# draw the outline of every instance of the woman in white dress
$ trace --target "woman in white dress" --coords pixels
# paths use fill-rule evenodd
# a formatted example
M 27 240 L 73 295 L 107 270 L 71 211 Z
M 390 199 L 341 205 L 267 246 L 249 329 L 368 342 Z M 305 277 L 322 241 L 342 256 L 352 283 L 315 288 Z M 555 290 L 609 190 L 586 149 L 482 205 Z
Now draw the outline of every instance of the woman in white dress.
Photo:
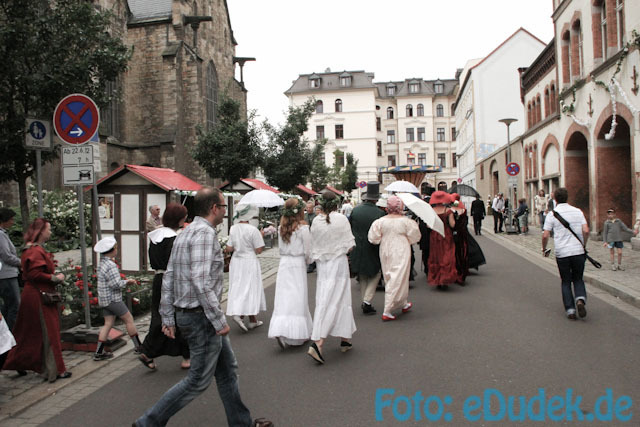
M 264 250 L 264 242 L 261 232 L 254 226 L 249 224 L 249 220 L 258 215 L 258 208 L 253 205 L 238 205 L 236 209 L 235 224 L 231 227 L 227 244 L 225 251 L 233 253 L 229 268 L 229 287 L 226 316 L 231 316 L 241 329 L 246 332 L 262 325 L 262 321 L 257 320 L 256 316 L 260 311 L 266 311 L 266 301 L 263 287 L 260 264 L 257 255 Z M 247 326 L 244 322 L 244 316 L 249 316 L 249 322 Z
M 374 221 L 369 229 L 368 238 L 370 243 L 380 245 L 380 254 L 381 267 L 385 283 L 385 305 L 382 321 L 396 320 L 396 316 L 392 314 L 392 310 L 401 309 L 403 313 L 407 313 L 412 307 L 412 303 L 408 302 L 409 284 L 409 278 L 411 266 L 411 245 L 420 241 L 421 234 L 417 223 L 403 215 L 404 206 L 400 198 L 396 196 L 390 196 L 387 201 L 387 215 Z
M 289 345 L 295 346 L 304 344 L 310 338 L 313 324 L 308 305 L 307 270 L 307 265 L 311 263 L 311 238 L 309 227 L 304 221 L 304 204 L 301 199 L 291 198 L 285 202 L 279 230 L 279 245 L 280 261 L 277 275 L 273 315 L 270 322 L 268 337 L 276 339 L 281 348 L 285 349 Z
M 344 353 L 352 348 L 351 339 L 356 328 L 353 316 L 349 270 L 347 254 L 355 245 L 355 240 L 348 219 L 336 211 L 340 200 L 334 193 L 327 191 L 320 196 L 320 203 L 322 207 L 322 213 L 314 219 L 311 229 L 312 243 L 312 258 L 317 264 L 316 302 L 311 340 L 315 341 L 310 346 L 308 353 L 314 360 L 321 364 L 325 362 L 321 349 L 325 339 L 330 335 L 341 338 L 340 350 Z

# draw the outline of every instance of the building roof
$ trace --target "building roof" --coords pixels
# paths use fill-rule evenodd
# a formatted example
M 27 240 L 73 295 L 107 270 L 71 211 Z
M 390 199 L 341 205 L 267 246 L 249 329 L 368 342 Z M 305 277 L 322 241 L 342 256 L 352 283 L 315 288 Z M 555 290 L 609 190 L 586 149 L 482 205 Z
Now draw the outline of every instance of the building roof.
M 166 191 L 199 191 L 203 186 L 172 169 L 151 167 L 132 165 L 127 164 L 119 167 L 98 181 L 96 185 L 102 184 L 112 180 L 124 174 L 129 171 L 135 174 Z
M 172 14 L 172 0 L 128 0 L 128 4 L 132 14 L 134 21 L 143 21 L 167 18 L 170 18 Z
M 325 188 L 334 193 L 341 196 L 344 194 L 343 192 L 331 186 L 327 185 Z
M 448 96 L 454 94 L 455 89 L 458 82 L 456 79 L 447 79 L 425 80 L 421 78 L 410 78 L 403 81 L 375 83 L 375 85 L 378 91 L 377 98 L 388 98 L 410 96 Z M 419 83 L 419 88 L 418 92 L 410 92 L 408 86 L 413 83 Z M 435 84 L 438 82 L 443 84 L 443 93 L 435 93 Z M 387 87 L 394 86 L 396 87 L 395 95 L 387 96 Z
M 296 189 L 307 194 L 311 196 L 317 195 L 318 193 L 301 184 L 300 184 L 296 186 Z
M 246 178 L 239 181 L 241 181 L 247 185 L 255 189 L 260 189 L 267 190 L 271 191 L 275 193 L 279 193 L 279 192 L 276 188 L 272 187 L 261 181 L 257 179 L 250 179 Z
M 331 72 L 304 74 L 300 75 L 293 83 L 291 87 L 285 91 L 285 95 L 291 95 L 295 93 L 314 92 L 346 90 L 369 88 L 374 88 L 373 80 L 374 74 L 362 70 L 356 71 L 345 71 L 341 72 Z M 340 86 L 340 77 L 346 77 L 351 76 L 351 86 Z M 309 81 L 312 79 L 320 79 L 320 84 L 318 88 L 312 88 Z

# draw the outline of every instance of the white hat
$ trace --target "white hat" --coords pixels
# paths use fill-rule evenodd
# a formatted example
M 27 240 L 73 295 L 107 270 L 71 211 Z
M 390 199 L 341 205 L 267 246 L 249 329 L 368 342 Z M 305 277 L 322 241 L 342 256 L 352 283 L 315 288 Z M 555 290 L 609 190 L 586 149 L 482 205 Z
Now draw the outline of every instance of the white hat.
M 241 205 L 237 205 L 236 208 L 234 218 L 233 216 L 234 221 L 248 221 L 255 217 L 259 216 L 259 209 L 257 206 L 250 204 L 245 204 Z
M 109 252 L 113 249 L 116 244 L 117 243 L 115 238 L 110 236 L 102 239 L 98 242 L 96 244 L 94 247 L 94 252 L 102 254 Z
M 377 200 L 376 206 L 383 208 L 385 208 L 387 207 L 387 203 L 388 195 L 384 194 L 383 193 L 378 201 Z

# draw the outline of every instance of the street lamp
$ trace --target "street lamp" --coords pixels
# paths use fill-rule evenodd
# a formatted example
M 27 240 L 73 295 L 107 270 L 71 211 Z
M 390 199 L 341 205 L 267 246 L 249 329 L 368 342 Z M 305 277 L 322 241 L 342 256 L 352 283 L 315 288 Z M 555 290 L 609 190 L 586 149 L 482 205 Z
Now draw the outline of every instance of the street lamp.
M 508 197 L 510 201 L 510 205 L 508 211 L 508 221 L 505 227 L 506 233 L 515 233 L 516 230 L 512 223 L 512 215 L 514 203 L 512 196 L 512 186 L 508 184 Z M 505 118 L 498 121 L 504 123 L 507 127 L 507 164 L 511 164 L 511 158 L 510 135 L 510 125 L 518 120 L 514 118 Z

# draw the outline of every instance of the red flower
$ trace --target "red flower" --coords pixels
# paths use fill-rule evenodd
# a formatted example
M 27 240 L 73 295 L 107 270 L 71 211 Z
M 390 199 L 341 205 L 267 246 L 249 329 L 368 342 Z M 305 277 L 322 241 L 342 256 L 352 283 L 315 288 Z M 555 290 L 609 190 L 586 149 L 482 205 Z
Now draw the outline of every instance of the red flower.
M 97 277 L 96 274 L 93 274 L 91 277 L 94 279 L 98 278 Z
M 79 266 L 76 266 L 74 267 L 76 271 L 81 271 L 82 267 L 78 265 Z
M 93 305 L 98 305 L 98 298 L 96 297 L 90 299 L 90 304 Z
M 83 281 L 81 280 L 77 280 L 75 283 L 76 286 L 79 287 L 83 285 Z
M 120 276 L 123 280 L 124 279 L 126 278 L 125 274 L 121 273 L 120 272 Z
M 91 297 L 89 298 L 93 297 L 93 293 L 90 291 L 88 291 L 88 297 Z
M 83 273 L 82 272 L 78 272 L 76 275 L 77 278 L 81 278 L 83 277 Z
M 140 280 L 136 280 L 136 284 L 139 285 L 141 284 L 141 281 Z

